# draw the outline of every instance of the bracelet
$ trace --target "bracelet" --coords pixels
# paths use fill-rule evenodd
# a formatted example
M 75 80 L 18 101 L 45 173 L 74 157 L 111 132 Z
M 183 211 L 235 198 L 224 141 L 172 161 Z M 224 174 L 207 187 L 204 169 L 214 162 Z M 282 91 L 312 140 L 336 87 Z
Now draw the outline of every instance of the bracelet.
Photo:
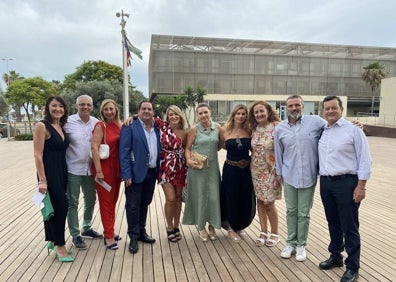
M 102 173 L 102 171 L 96 171 L 96 173 Z
M 45 180 L 42 180 L 38 181 L 38 184 L 47 184 L 47 181 Z

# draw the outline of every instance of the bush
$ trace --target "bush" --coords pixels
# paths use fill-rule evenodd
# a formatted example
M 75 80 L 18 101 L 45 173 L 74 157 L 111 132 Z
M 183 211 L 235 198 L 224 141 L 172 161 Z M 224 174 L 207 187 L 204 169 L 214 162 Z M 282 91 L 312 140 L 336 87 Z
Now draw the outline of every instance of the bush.
M 15 136 L 15 140 L 20 141 L 33 140 L 33 134 L 22 134 Z

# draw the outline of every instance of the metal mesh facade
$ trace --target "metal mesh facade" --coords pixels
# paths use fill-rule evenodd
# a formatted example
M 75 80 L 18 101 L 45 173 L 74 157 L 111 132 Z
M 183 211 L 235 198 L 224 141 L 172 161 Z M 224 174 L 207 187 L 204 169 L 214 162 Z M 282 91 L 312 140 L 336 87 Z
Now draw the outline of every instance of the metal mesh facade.
M 236 94 L 242 96 L 248 94 L 273 95 L 273 94 L 288 95 L 294 94 L 323 96 L 330 95 L 348 96 L 348 103 L 370 103 L 372 93 L 361 77 L 364 67 L 373 62 L 379 62 L 385 65 L 389 73 L 388 77 L 396 76 L 396 48 L 365 47 L 337 45 L 249 40 L 244 40 L 158 35 L 152 35 L 149 68 L 149 88 L 150 94 L 178 94 L 183 93 L 186 86 L 203 86 L 209 94 Z

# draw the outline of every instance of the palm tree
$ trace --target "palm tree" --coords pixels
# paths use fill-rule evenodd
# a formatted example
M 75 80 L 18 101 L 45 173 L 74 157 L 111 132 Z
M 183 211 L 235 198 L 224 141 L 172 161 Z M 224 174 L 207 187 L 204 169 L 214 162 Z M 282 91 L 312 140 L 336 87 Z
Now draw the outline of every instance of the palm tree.
M 364 70 L 362 74 L 362 78 L 368 85 L 369 83 L 372 93 L 371 114 L 372 115 L 373 115 L 374 103 L 375 93 L 379 88 L 381 84 L 381 80 L 386 77 L 388 73 L 386 69 L 385 65 L 381 64 L 378 62 L 374 62 L 365 67 L 363 67 Z
M 186 109 L 183 111 L 185 111 L 186 119 L 187 117 L 188 126 L 190 126 L 189 119 L 190 119 L 191 111 L 193 112 L 193 119 L 195 123 L 196 117 L 195 108 L 197 104 L 202 103 L 204 99 L 204 97 L 207 93 L 206 89 L 203 88 L 199 86 L 195 89 L 191 86 L 187 86 L 184 91 Z M 187 116 L 186 112 L 188 107 L 188 109 L 190 114 Z

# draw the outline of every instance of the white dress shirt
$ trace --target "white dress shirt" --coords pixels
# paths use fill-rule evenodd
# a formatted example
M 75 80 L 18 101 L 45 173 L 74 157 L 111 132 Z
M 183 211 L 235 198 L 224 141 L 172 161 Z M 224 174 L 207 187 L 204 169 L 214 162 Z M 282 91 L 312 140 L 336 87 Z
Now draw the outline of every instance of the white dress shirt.
M 372 162 L 368 143 L 367 139 L 362 130 L 342 117 L 331 126 L 326 126 L 319 141 L 319 172 L 321 176 L 334 176 L 346 174 L 350 174 L 357 175 L 359 180 L 368 180 L 371 175 L 371 164 Z
M 95 125 L 98 121 L 98 119 L 94 117 L 90 117 L 89 121 L 87 123 L 83 122 L 77 113 L 68 117 L 68 122 L 65 124 L 64 129 L 70 141 L 70 143 L 66 152 L 66 160 L 69 173 L 76 175 L 80 175 L 84 176 L 88 175 L 92 175 L 91 169 L 92 161 L 89 156 L 89 152 L 91 149 L 91 143 L 94 129 Z

